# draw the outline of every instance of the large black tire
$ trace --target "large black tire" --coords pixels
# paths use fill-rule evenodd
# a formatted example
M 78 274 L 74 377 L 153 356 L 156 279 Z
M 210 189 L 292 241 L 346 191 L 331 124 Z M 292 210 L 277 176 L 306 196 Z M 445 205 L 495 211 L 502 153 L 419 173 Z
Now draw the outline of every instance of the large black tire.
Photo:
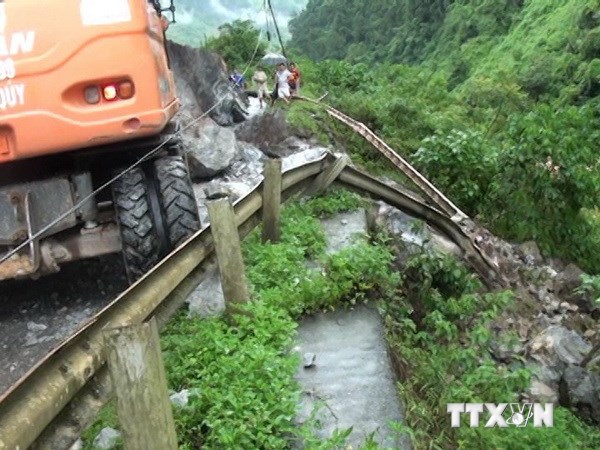
M 116 216 L 122 242 L 122 251 L 125 263 L 126 272 L 130 283 L 134 283 L 160 261 L 161 247 L 148 197 L 148 185 L 146 177 L 142 169 L 138 167 L 131 170 L 122 176 L 112 184 L 113 199 L 115 207 Z
M 201 228 L 201 224 L 197 205 L 187 165 L 184 158 L 179 155 L 159 157 L 154 162 L 154 172 L 156 183 L 156 187 L 162 214 L 165 232 L 172 250 L 178 247 L 187 239 Z

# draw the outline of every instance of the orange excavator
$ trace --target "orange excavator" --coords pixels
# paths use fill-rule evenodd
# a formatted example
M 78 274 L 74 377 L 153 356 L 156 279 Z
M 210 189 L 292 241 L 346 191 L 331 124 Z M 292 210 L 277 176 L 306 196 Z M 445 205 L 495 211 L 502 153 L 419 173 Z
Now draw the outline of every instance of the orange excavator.
M 58 271 L 62 263 L 122 251 L 129 281 L 134 282 L 165 256 L 200 228 L 198 210 L 175 116 L 179 106 L 166 47 L 167 10 L 176 13 L 172 1 L 169 8 L 163 9 L 159 0 L 0 0 L 0 280 L 37 276 Z

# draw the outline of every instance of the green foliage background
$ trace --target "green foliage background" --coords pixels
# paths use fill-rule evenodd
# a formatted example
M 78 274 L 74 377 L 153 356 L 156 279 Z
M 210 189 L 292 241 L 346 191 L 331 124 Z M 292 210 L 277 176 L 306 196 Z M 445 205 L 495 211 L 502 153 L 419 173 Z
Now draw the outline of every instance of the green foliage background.
M 366 124 L 406 157 L 463 209 L 505 238 L 517 240 L 535 239 L 545 254 L 575 261 L 589 272 L 600 272 L 600 234 L 597 209 L 600 189 L 598 145 L 600 121 L 600 0 L 378 0 L 372 1 L 310 0 L 305 11 L 290 23 L 296 53 L 305 56 L 301 66 L 305 87 L 319 95 L 329 91 L 328 102 Z M 371 170 L 379 158 L 368 144 L 324 116 L 319 118 L 338 142 L 348 147 Z
M 205 43 L 205 47 L 212 50 L 222 56 L 226 62 L 230 70 L 238 69 L 242 72 L 252 60 L 259 60 L 265 53 L 267 46 L 267 42 L 260 38 L 260 32 L 254 25 L 252 21 L 244 20 L 245 21 L 237 20 L 232 23 L 225 24 L 219 27 L 220 32 L 219 36 L 212 37 Z

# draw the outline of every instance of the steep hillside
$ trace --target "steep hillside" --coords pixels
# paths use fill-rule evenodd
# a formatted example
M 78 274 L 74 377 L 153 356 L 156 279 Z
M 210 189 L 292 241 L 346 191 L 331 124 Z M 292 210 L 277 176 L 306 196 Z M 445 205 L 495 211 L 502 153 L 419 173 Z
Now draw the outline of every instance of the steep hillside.
M 372 128 L 412 161 L 459 205 L 504 238 L 537 241 L 546 254 L 566 258 L 595 273 L 600 273 L 600 163 L 597 150 L 600 132 L 600 0 L 374 0 L 370 2 L 355 0 L 310 0 L 305 11 L 290 23 L 296 51 L 312 59 L 301 61 L 307 87 L 320 95 L 329 91 L 329 101 Z M 371 165 L 375 157 L 365 144 L 339 130 L 339 139 Z
M 178 23 L 172 25 L 168 32 L 169 38 L 177 42 L 199 47 L 208 38 L 216 34 L 220 25 L 237 20 L 251 20 L 261 27 L 266 28 L 268 19 L 272 24 L 272 19 L 267 17 L 264 8 L 265 0 L 174 0 L 177 9 L 176 18 Z M 281 32 L 288 38 L 287 22 L 304 8 L 307 0 L 272 0 L 271 3 L 276 15 Z M 160 0 L 165 5 L 169 4 L 169 0 Z M 271 24 L 271 33 L 274 28 Z
M 369 2 L 358 0 L 310 0 L 304 12 L 290 22 L 294 46 L 315 61 L 330 58 L 372 63 L 389 62 L 424 63 L 438 70 L 443 69 L 450 75 L 452 87 L 472 77 L 483 76 L 513 80 L 535 99 L 548 95 L 553 97 L 562 96 L 576 102 L 584 101 L 600 94 L 600 0 L 470 0 L 459 2 L 452 0 L 376 0 Z

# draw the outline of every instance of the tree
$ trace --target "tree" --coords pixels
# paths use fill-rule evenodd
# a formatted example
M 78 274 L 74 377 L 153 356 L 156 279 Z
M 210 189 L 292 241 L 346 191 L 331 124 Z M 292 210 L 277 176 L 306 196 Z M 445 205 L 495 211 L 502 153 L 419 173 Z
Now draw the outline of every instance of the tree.
M 233 22 L 225 24 L 219 27 L 219 35 L 210 39 L 206 42 L 205 47 L 216 52 L 222 56 L 230 69 L 238 68 L 243 71 L 253 58 L 255 62 L 264 55 L 268 44 L 260 39 L 260 32 L 251 20 L 237 20 Z

